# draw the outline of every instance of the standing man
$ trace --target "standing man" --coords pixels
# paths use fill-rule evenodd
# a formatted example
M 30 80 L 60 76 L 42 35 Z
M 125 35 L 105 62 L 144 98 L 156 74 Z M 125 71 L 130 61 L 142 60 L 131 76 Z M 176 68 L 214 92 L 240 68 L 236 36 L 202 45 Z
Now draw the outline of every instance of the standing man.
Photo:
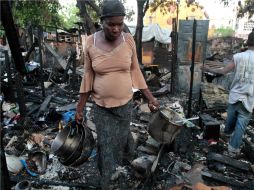
M 211 69 L 205 66 L 201 66 L 201 70 L 221 74 L 226 74 L 231 71 L 234 71 L 234 78 L 232 82 L 231 87 L 229 94 L 229 100 L 228 104 L 226 125 L 224 131 L 225 134 L 230 136 L 228 147 L 228 151 L 230 156 L 235 156 L 240 153 L 241 146 L 244 133 L 252 115 L 253 110 L 254 106 L 254 28 L 248 36 L 247 44 L 248 48 L 245 52 L 238 53 L 233 56 L 233 60 L 229 63 L 222 69 Z
M 122 3 L 117 0 L 105 0 L 102 5 L 102 13 L 101 18 L 102 30 L 95 33 L 87 38 L 86 43 L 86 47 L 84 51 L 85 58 L 84 73 L 80 88 L 80 96 L 77 107 L 76 116 L 76 120 L 82 120 L 84 107 L 90 95 L 95 103 L 94 112 L 94 122 L 96 126 L 97 134 L 98 166 L 102 178 L 101 183 L 102 189 L 111 189 L 112 183 L 111 179 L 117 167 L 122 165 L 123 154 L 128 150 L 128 141 L 130 137 L 130 128 L 131 114 L 133 106 L 132 100 L 133 94 L 132 88 L 140 89 L 148 101 L 148 105 L 151 111 L 156 111 L 160 105 L 149 90 L 139 67 L 134 39 L 131 34 L 123 32 L 124 24 L 125 9 Z

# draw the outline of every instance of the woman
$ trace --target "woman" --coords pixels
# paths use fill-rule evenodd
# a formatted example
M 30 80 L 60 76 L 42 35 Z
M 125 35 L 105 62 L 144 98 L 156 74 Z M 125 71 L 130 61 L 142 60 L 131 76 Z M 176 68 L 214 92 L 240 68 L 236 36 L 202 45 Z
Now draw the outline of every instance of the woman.
M 108 188 L 111 176 L 117 167 L 122 164 L 123 155 L 126 150 L 128 138 L 130 137 L 130 126 L 132 106 L 133 88 L 140 89 L 148 100 L 148 105 L 151 111 L 157 110 L 159 106 L 158 102 L 153 96 L 147 86 L 139 67 L 136 52 L 135 43 L 131 35 L 123 32 L 125 11 L 123 4 L 119 1 L 103 1 L 101 20 L 102 26 L 102 30 L 88 37 L 86 43 L 85 55 L 84 76 L 81 83 L 80 90 L 80 98 L 77 107 L 76 120 L 81 120 L 83 116 L 83 109 L 90 95 L 95 103 L 94 114 L 94 121 L 96 126 L 98 138 L 98 165 L 102 178 L 102 187 Z

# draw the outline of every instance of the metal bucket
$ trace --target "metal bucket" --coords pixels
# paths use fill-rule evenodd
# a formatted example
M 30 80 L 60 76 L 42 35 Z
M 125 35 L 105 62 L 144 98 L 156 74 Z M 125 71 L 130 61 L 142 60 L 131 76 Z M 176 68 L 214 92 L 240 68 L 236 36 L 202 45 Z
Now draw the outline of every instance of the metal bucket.
M 161 108 L 161 109 L 154 113 L 149 123 L 149 129 L 148 131 L 151 136 L 157 141 L 161 143 L 172 143 L 176 136 L 180 131 L 180 130 L 182 127 L 183 126 L 178 123 L 175 122 L 178 121 L 182 120 L 182 117 L 178 113 L 171 109 L 167 108 Z

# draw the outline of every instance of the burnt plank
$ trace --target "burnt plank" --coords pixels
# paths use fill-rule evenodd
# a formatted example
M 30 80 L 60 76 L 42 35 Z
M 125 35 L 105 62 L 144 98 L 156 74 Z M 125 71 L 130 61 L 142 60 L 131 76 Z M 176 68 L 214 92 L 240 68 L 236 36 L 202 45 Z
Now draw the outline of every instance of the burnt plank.
M 225 183 L 231 185 L 235 187 L 245 187 L 245 183 L 238 181 L 235 179 L 231 177 L 228 177 L 223 174 L 218 173 L 216 172 L 205 170 L 201 171 L 202 178 L 203 177 L 210 178 L 220 182 Z
M 44 97 L 40 95 L 35 93 L 36 92 L 32 92 L 26 89 L 23 90 L 28 94 L 27 98 L 28 96 L 28 101 L 31 100 L 29 101 L 37 100 L 38 103 L 38 100 L 41 104 L 42 101 L 40 100 L 44 99 Z M 69 103 L 69 101 L 65 99 L 57 97 L 58 96 L 52 96 L 52 97 L 51 101 L 58 104 L 65 104 Z
M 37 106 L 33 106 L 32 109 L 29 110 L 27 114 L 27 116 L 29 116 L 33 113 L 40 108 L 40 105 L 35 105 Z
M 51 180 L 45 179 L 37 179 L 29 177 L 17 176 L 11 176 L 10 179 L 10 181 L 16 184 L 17 183 L 24 180 L 30 180 L 33 185 L 37 185 L 57 186 L 61 186 L 72 187 L 84 189 L 95 189 L 99 188 L 99 181 L 95 179 L 92 181 L 90 180 L 89 182 L 83 183 L 64 181 Z
M 222 163 L 223 163 L 232 167 L 235 168 L 248 172 L 251 171 L 251 165 L 249 163 L 245 163 L 232 158 L 227 156 L 211 152 L 207 155 L 207 160 L 210 161 L 216 161 Z
M 41 105 L 39 110 L 36 115 L 37 119 L 41 113 L 46 111 L 47 108 L 49 103 L 50 103 L 51 99 L 52 99 L 52 95 L 48 95 L 45 99 L 43 103 Z

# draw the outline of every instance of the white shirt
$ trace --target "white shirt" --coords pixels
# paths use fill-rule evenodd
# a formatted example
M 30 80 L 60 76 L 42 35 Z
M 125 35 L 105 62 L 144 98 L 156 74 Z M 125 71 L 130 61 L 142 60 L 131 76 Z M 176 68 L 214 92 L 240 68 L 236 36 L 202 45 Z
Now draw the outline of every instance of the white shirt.
M 234 56 L 235 70 L 235 74 L 231 87 L 229 95 L 229 103 L 232 104 L 238 102 L 236 101 L 241 101 L 249 112 L 252 112 L 254 107 L 254 51 L 252 50 L 247 50 L 247 51 L 235 54 Z

